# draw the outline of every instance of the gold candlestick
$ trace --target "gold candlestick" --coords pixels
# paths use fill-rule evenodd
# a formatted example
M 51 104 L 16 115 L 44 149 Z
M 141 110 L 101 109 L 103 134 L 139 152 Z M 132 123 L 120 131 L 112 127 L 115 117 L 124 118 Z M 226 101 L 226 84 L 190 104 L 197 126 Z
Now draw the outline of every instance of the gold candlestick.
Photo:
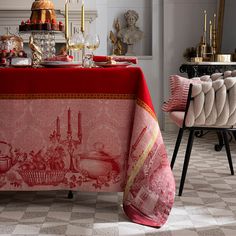
M 210 20 L 209 25 L 209 44 L 211 48 L 212 46 L 212 23 Z
M 207 29 L 207 13 L 205 9 L 204 11 L 204 30 L 206 33 Z
M 216 21 L 216 15 L 215 13 L 213 19 L 213 23 L 212 38 L 212 52 L 214 56 L 216 54 L 217 44 L 217 36 Z
M 68 0 L 66 0 L 65 7 L 65 37 L 67 41 L 69 38 L 69 12 L 68 14 L 69 9 L 69 5 Z
M 213 21 L 213 30 L 216 30 L 216 14 L 214 14 Z
M 203 43 L 206 44 L 207 44 L 207 13 L 205 9 L 204 11 L 204 26 L 203 39 Z
M 81 13 L 81 31 L 84 37 L 85 27 L 85 11 L 84 4 L 84 0 L 82 0 Z M 85 45 L 82 49 L 82 64 L 84 64 L 85 52 Z
M 85 17 L 84 4 L 84 0 L 82 1 L 81 12 L 81 32 L 84 33 L 85 29 L 85 25 L 84 27 L 85 22 L 83 21 L 85 21 Z

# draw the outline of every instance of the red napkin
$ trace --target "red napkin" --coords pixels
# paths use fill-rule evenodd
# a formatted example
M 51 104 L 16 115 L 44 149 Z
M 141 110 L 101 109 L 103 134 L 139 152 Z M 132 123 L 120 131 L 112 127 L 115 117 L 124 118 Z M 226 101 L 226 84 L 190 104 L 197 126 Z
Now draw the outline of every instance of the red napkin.
M 127 62 L 135 64 L 137 64 L 137 60 L 138 61 L 136 57 L 119 56 L 118 56 L 93 56 L 94 63 L 95 62 L 106 62 L 112 60 L 119 62 Z

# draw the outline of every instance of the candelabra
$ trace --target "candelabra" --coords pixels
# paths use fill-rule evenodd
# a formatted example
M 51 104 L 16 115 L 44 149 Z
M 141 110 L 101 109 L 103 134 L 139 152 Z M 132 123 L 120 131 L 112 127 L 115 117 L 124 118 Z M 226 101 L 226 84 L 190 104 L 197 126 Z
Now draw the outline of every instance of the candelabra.
M 197 47 L 196 52 L 196 57 L 191 59 L 196 61 L 200 59 L 206 61 L 210 61 L 208 60 L 214 61 L 215 59 L 216 51 L 217 47 L 216 43 L 217 39 L 216 18 L 216 14 L 214 14 L 213 24 L 211 20 L 209 22 L 209 45 L 207 42 L 207 13 L 208 12 L 204 11 L 204 28 L 200 43 Z
M 75 169 L 73 160 L 74 152 L 82 142 L 81 123 L 81 114 L 79 111 L 78 116 L 78 128 L 77 139 L 73 139 L 71 124 L 71 111 L 69 107 L 68 114 L 68 123 L 67 136 L 65 140 L 61 139 L 60 124 L 60 119 L 61 118 L 57 117 L 56 124 L 56 129 L 50 137 L 51 139 L 56 140 L 57 143 L 63 146 L 65 146 L 69 154 L 70 160 L 69 170 L 74 173 L 78 172 L 76 168 Z

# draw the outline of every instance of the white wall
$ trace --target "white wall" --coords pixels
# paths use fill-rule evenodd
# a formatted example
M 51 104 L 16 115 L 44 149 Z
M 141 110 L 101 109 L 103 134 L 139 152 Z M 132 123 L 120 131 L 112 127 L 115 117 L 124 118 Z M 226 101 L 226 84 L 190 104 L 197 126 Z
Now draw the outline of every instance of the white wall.
M 99 35 L 100 39 L 100 45 L 98 49 L 96 50 L 96 54 L 100 55 L 104 55 L 107 54 L 107 35 L 106 31 L 108 26 L 108 13 L 107 2 L 110 0 L 97 0 L 97 8 L 98 16 L 96 20 L 96 31 Z
M 160 127 L 162 128 L 164 127 L 163 112 L 161 111 L 161 107 L 163 100 L 164 91 L 163 90 L 164 86 L 163 82 L 163 56 L 164 58 L 163 51 L 163 32 L 164 28 L 163 15 L 163 0 L 153 0 L 153 6 L 152 33 L 153 38 L 152 43 L 152 52 L 153 56 L 152 57 L 151 74 L 149 77 L 148 70 L 148 66 L 146 72 L 145 70 L 145 74 L 148 79 L 148 84 L 155 110 L 156 111 Z M 144 65 L 143 68 L 145 68 Z
M 183 57 L 184 50 L 188 47 L 194 47 L 200 42 L 200 38 L 202 34 L 203 30 L 203 21 L 204 23 L 203 11 L 206 10 L 208 15 L 208 23 L 210 19 L 210 16 L 213 20 L 213 14 L 217 12 L 217 0 L 164 0 L 164 63 L 163 67 L 164 81 L 164 99 L 166 100 L 169 95 L 169 84 L 168 77 L 173 74 L 180 74 L 179 69 L 180 65 L 185 61 Z M 173 126 L 171 126 L 167 117 L 166 116 L 165 123 L 165 129 L 173 129 Z
M 236 8 L 236 1 L 234 0 L 226 0 L 225 3 L 225 12 L 224 17 L 223 32 L 222 43 L 221 52 L 224 53 L 228 53 L 230 54 L 234 52 L 236 48 L 236 32 L 235 28 L 236 16 L 235 12 Z

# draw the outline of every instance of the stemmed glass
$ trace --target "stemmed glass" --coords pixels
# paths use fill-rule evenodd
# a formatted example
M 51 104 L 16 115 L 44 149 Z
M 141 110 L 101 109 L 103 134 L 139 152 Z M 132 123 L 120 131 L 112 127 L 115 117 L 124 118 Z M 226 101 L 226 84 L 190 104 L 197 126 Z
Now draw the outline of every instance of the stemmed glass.
M 69 40 L 69 50 L 71 50 L 73 54 L 75 60 L 78 61 L 78 51 L 82 50 L 83 49 L 85 44 L 85 40 L 82 32 L 80 31 L 79 33 L 75 33 Z
M 98 48 L 100 44 L 100 40 L 98 35 L 96 34 L 88 34 L 85 39 L 85 46 L 89 51 L 89 53 L 85 55 L 84 62 L 84 66 L 87 67 L 94 67 L 95 65 L 93 59 L 93 55 L 94 51 Z

